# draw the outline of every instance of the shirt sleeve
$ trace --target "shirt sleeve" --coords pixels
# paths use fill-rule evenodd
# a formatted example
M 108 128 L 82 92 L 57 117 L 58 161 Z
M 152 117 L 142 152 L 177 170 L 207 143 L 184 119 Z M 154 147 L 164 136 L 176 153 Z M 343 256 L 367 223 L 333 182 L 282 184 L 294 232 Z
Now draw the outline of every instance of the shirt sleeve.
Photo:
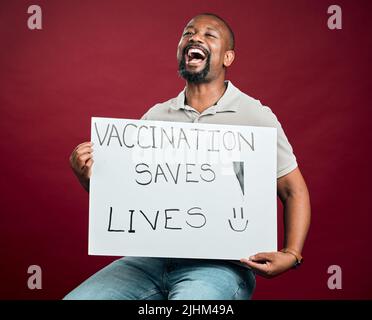
M 147 120 L 147 113 L 149 112 L 147 112 L 139 119 L 142 120 Z
M 158 105 L 153 105 L 155 106 L 150 107 L 143 115 L 140 120 L 155 120 L 153 115 L 155 114 L 151 111 Z
M 275 115 L 268 106 L 263 106 L 263 107 L 267 113 L 267 118 L 265 117 L 269 123 L 269 126 L 277 128 L 277 179 L 289 173 L 294 170 L 298 166 L 295 154 L 294 155 L 293 149 L 287 138 L 287 137 L 279 121 Z

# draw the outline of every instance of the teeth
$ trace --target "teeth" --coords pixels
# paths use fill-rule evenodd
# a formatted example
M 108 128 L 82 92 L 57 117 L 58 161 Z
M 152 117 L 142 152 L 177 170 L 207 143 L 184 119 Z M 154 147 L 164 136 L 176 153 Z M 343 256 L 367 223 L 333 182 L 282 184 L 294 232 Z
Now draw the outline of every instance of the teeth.
M 191 55 L 193 53 L 197 53 L 201 55 L 202 55 L 203 59 L 205 56 L 204 52 L 200 49 L 196 48 L 191 48 L 190 50 L 189 48 L 188 55 Z

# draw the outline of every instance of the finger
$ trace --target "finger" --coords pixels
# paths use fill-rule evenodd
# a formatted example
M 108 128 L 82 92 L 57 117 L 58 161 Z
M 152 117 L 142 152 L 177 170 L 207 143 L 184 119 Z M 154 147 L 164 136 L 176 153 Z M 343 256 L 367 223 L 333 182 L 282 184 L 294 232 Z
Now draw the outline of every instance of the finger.
M 93 158 L 89 159 L 85 164 L 85 167 L 90 168 L 91 168 L 94 162 Z
M 82 155 L 88 154 L 92 154 L 94 150 L 93 149 L 89 147 L 85 147 L 85 148 L 79 150 L 75 152 L 75 157 L 78 157 Z
M 248 258 L 252 261 L 257 261 L 255 262 L 264 261 L 272 261 L 273 257 L 272 253 L 262 252 L 264 253 L 258 253 Z
M 87 161 L 93 157 L 93 155 L 89 153 L 82 155 L 77 158 L 76 160 L 76 164 L 79 169 L 81 169 L 85 166 Z
M 92 170 L 93 161 L 94 163 L 93 159 L 89 159 L 91 160 L 88 160 L 86 164 L 82 169 L 83 174 L 88 178 L 92 177 L 91 176 Z
M 271 275 L 269 266 L 266 264 L 256 263 L 251 261 L 247 259 L 247 266 L 253 271 L 257 274 L 266 278 L 271 278 Z
M 85 142 L 84 142 L 75 147 L 76 148 L 72 151 L 75 151 L 82 147 L 87 146 L 93 146 L 93 143 L 91 141 L 87 141 Z
M 252 260 L 244 259 L 239 260 L 244 263 L 250 267 L 254 270 L 264 274 L 266 274 L 268 270 L 268 266 L 265 262 L 264 264 L 251 261 Z
M 90 152 L 90 153 L 94 151 L 94 149 L 90 146 L 82 146 L 74 152 L 77 154 L 81 154 L 85 153 Z
M 81 143 L 74 148 L 74 151 L 81 147 L 82 146 L 89 145 L 92 143 L 90 141 L 86 141 L 86 142 Z
M 73 151 L 72 158 L 75 162 L 76 160 L 76 159 L 83 155 L 87 154 L 91 154 L 94 150 L 90 147 L 83 147 L 83 148 L 78 150 L 74 152 Z

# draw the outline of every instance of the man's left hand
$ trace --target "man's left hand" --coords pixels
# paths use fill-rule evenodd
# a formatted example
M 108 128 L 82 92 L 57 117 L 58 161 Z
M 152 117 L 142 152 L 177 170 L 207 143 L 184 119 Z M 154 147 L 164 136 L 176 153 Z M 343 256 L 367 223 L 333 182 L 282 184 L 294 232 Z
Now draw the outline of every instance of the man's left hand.
M 290 269 L 295 265 L 296 259 L 292 254 L 281 252 L 267 252 L 263 253 L 258 253 L 248 258 L 242 258 L 240 261 L 248 266 L 252 269 L 258 274 L 266 278 L 271 278 L 276 276 Z

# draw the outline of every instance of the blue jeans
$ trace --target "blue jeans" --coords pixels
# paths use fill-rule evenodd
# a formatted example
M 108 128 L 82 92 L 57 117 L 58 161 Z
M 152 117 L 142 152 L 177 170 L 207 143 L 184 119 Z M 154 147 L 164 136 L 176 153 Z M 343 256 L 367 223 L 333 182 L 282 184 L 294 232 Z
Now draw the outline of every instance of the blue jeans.
M 67 295 L 64 299 L 69 300 L 83 299 L 91 300 L 95 299 L 112 300 L 116 299 L 129 300 L 241 300 L 250 299 L 255 288 L 255 275 L 251 270 L 224 260 L 185 259 L 134 257 L 126 257 L 115 261 L 92 276 Z

